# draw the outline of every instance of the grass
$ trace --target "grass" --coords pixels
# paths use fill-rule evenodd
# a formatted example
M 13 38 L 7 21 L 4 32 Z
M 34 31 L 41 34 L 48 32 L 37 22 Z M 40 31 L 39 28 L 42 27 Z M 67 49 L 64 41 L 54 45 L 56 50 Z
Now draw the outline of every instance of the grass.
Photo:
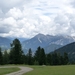
M 34 70 L 23 75 L 75 75 L 75 65 L 67 65 L 65 66 L 32 66 L 30 67 L 34 69 Z
M 14 67 L 12 68 L 0 68 L 0 75 L 8 74 L 9 73 L 15 72 L 21 69 L 18 69 L 20 68 Z

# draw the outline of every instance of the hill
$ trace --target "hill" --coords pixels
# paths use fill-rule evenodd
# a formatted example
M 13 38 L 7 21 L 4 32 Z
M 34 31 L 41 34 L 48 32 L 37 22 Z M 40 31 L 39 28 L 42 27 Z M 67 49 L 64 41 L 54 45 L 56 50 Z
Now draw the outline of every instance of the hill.
M 62 48 L 62 45 L 52 44 L 44 48 L 45 52 L 46 53 L 50 53 L 50 52 L 60 48 L 61 46 Z
M 58 53 L 59 53 L 63 55 L 65 51 L 68 55 L 70 60 L 71 61 L 75 61 L 75 42 L 71 43 L 58 49 L 54 51 Z

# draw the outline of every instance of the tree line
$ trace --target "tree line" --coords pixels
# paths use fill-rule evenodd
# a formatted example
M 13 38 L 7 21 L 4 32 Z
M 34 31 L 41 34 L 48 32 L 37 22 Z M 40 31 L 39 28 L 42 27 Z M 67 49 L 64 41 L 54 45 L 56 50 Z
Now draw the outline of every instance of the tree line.
M 0 47 L 0 65 L 11 64 L 20 64 L 35 65 L 65 65 L 69 62 L 68 55 L 67 53 L 64 53 L 64 55 L 60 55 L 60 53 L 52 52 L 54 53 L 45 54 L 44 48 L 42 48 L 39 46 L 34 54 L 32 52 L 31 48 L 29 49 L 27 54 L 23 54 L 25 53 L 23 52 L 21 44 L 19 40 L 18 39 L 14 39 L 12 43 L 11 42 L 11 47 L 10 52 L 7 52 L 6 50 L 3 52 L 2 52 Z

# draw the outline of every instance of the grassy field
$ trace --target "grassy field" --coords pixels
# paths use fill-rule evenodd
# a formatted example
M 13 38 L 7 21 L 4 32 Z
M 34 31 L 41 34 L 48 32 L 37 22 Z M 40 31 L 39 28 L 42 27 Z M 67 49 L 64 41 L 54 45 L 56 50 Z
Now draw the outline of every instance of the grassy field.
M 20 70 L 19 68 L 15 67 L 13 68 L 0 68 L 0 75 L 8 74 L 9 73 L 14 72 Z
M 75 75 L 75 65 L 68 65 L 66 66 L 32 66 L 32 67 L 34 70 L 23 75 Z

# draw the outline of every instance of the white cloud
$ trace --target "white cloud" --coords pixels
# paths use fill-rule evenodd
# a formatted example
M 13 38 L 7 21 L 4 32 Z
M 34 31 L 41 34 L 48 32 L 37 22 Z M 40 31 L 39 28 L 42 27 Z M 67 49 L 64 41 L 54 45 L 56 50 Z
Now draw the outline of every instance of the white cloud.
M 2 0 L 2 1 L 0 0 L 0 35 L 3 36 L 19 37 L 21 37 L 30 38 L 39 33 L 54 35 L 62 34 L 63 35 L 74 35 L 75 31 L 75 24 L 74 26 L 75 22 L 74 22 L 75 20 L 75 15 L 74 17 L 75 10 L 74 5 L 72 8 L 72 1 L 68 0 L 61 0 L 63 1 L 57 0 L 10 0 L 9 2 L 6 0 Z
M 14 8 L 9 10 L 8 13 L 6 13 L 7 16 L 12 17 L 16 19 L 21 18 L 22 17 L 22 13 L 20 9 L 14 7 Z

